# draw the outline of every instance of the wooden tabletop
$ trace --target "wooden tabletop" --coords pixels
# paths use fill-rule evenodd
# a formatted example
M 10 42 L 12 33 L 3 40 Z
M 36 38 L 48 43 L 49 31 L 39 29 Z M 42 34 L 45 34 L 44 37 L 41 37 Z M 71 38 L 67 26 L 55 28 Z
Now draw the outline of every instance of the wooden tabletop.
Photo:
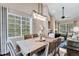
M 26 39 L 28 40 L 24 40 L 18 41 L 16 42 L 18 46 L 19 46 L 21 50 L 23 55 L 28 55 L 29 53 L 33 53 L 33 52 L 38 50 L 44 47 L 46 44 L 42 42 L 38 42 L 32 39 Z
M 32 38 L 24 40 L 18 41 L 16 42 L 18 46 L 19 46 L 21 50 L 23 55 L 28 55 L 30 52 L 31 54 L 35 53 L 40 50 L 44 48 L 45 48 L 47 42 L 50 43 L 54 41 L 54 39 L 42 38 L 45 40 L 41 42 L 39 41 L 39 37 L 35 38 Z M 55 38 L 55 40 L 56 40 L 56 39 Z

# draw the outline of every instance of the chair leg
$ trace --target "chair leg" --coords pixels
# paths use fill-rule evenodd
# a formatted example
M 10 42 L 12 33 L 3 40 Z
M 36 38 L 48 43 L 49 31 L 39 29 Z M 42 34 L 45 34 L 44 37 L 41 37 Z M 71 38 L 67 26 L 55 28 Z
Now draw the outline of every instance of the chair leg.
M 56 48 L 54 51 L 54 54 L 52 53 L 54 57 L 56 54 Z
M 57 48 L 57 52 L 60 57 L 59 48 Z
M 60 56 L 59 49 L 60 48 L 56 48 L 54 52 L 54 55 L 52 52 L 53 56 L 56 56 L 57 53 L 59 57 Z

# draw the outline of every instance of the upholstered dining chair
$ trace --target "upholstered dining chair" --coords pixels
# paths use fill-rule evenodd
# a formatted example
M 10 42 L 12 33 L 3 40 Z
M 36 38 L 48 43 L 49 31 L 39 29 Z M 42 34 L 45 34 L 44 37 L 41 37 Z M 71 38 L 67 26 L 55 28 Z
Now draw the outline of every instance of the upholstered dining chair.
M 41 56 L 51 56 L 49 55 L 55 56 L 57 53 L 60 57 L 59 51 L 59 47 L 61 40 L 60 38 L 54 38 L 56 39 L 48 37 L 47 38 L 48 41 L 49 39 L 54 40 L 48 43 L 47 44 L 44 50 L 40 51 L 37 55 Z M 41 55 L 39 55 L 39 54 L 40 54 Z
M 32 34 L 34 39 L 34 37 L 38 37 L 38 34 Z
M 55 44 L 56 47 L 54 55 L 58 54 L 60 56 L 59 50 L 59 46 L 61 42 L 61 38 L 57 38 L 57 40 Z
M 10 48 L 12 52 L 13 51 L 19 52 L 20 50 L 16 43 L 16 41 L 24 40 L 24 37 L 22 36 L 16 36 L 18 37 L 8 38 L 7 43 L 8 41 L 7 45 L 9 46 L 9 50 Z M 11 49 L 11 48 L 12 48 L 13 49 Z
M 12 44 L 13 48 L 17 51 L 19 51 L 18 47 L 16 43 L 16 41 L 24 40 L 24 37 L 22 36 L 16 36 L 18 37 L 9 38 L 8 41 Z
M 12 56 L 21 56 L 21 54 L 22 56 L 21 51 L 17 52 L 16 51 L 10 42 L 7 42 L 7 45 L 9 49 L 11 57 Z
M 24 35 L 24 39 L 27 40 L 25 39 L 33 38 L 33 35 Z
M 49 43 L 48 55 L 52 54 L 54 57 L 56 54 L 60 55 L 59 52 L 59 46 L 61 42 L 61 39 L 59 38 L 54 38 L 46 37 L 49 39 L 54 40 Z

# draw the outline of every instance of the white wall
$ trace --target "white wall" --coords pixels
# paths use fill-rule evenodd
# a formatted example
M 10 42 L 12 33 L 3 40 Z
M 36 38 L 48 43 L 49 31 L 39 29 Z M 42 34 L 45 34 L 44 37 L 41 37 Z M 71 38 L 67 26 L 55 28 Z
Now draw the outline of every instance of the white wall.
M 15 10 L 10 12 L 18 11 L 16 12 L 18 13 L 19 11 L 21 15 L 21 13 L 26 14 L 24 13 L 31 15 L 32 15 L 32 11 L 34 10 L 38 11 L 38 4 L 36 3 L 4 3 L 0 4 L 1 5 L 6 7 L 10 10 Z

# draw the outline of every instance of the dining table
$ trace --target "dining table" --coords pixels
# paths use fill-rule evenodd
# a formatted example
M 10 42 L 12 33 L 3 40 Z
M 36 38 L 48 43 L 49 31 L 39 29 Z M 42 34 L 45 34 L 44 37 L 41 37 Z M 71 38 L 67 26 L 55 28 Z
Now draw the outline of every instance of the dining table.
M 49 50 L 50 50 L 52 49 L 50 48 L 54 46 L 55 46 L 54 49 L 56 46 L 57 45 L 53 42 L 55 42 L 59 39 L 53 38 L 47 38 L 43 37 L 41 42 L 39 37 L 34 37 L 36 38 L 31 38 L 24 40 L 16 41 L 17 45 L 17 47 L 18 45 L 20 49 L 22 54 L 25 56 L 29 56 L 28 55 L 30 56 L 40 51 L 46 47 L 48 43 L 49 45 Z M 53 45 L 51 46 L 50 47 L 51 43 L 53 43 Z M 51 52 L 51 51 L 50 51 L 50 52 Z

